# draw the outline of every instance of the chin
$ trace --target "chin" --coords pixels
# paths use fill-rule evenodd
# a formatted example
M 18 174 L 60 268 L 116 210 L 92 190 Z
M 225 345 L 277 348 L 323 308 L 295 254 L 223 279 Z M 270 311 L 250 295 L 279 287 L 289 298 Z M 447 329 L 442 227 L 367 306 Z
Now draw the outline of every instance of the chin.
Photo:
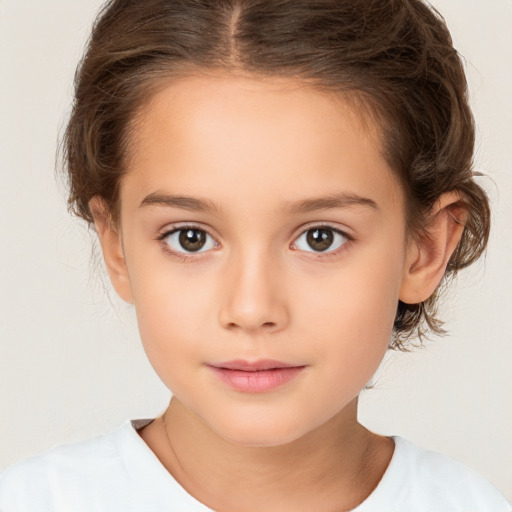
M 289 417 L 287 418 L 272 418 L 256 417 L 242 418 L 240 416 L 229 421 L 225 421 L 221 424 L 217 423 L 209 425 L 212 430 L 226 441 L 237 446 L 250 447 L 270 447 L 279 446 L 291 443 L 305 435 L 309 430 L 303 424 L 300 429 L 298 422 Z

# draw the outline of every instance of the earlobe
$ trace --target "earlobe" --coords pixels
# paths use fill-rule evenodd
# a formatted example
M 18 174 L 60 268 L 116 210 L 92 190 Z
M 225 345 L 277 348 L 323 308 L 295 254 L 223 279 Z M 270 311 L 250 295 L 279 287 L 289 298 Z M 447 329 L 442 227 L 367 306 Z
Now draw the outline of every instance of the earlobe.
M 459 242 L 463 233 L 466 215 L 466 210 L 463 205 L 461 196 L 455 192 L 448 192 L 441 196 L 430 214 L 425 227 L 415 240 L 411 240 L 407 251 L 401 288 L 399 297 L 402 302 L 410 304 L 417 304 L 426 300 L 434 293 L 444 274 L 449 261 Z
M 95 196 L 89 202 L 89 208 L 94 219 L 95 228 L 99 238 L 106 267 L 111 281 L 114 288 L 120 297 L 125 301 L 129 303 L 133 303 L 133 298 L 128 271 L 125 259 L 121 236 L 119 230 L 113 223 L 110 215 L 102 198 Z

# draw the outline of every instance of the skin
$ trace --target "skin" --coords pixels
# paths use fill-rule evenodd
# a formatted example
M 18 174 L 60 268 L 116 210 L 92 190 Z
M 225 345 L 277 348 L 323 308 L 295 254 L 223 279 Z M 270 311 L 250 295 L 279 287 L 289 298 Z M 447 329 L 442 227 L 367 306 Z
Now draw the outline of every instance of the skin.
M 360 116 L 342 97 L 321 93 L 289 79 L 265 79 L 240 75 L 207 74 L 185 78 L 163 87 L 142 110 L 135 123 L 129 165 L 120 187 L 120 225 L 113 226 L 99 197 L 90 202 L 112 283 L 122 298 L 135 305 L 142 342 L 152 366 L 173 395 L 168 411 L 139 433 L 184 489 L 211 508 L 220 511 L 347 511 L 362 502 L 376 486 L 393 455 L 393 441 L 370 432 L 357 422 L 357 396 L 379 366 L 388 346 L 398 299 L 413 303 L 426 299 L 436 289 L 463 229 L 452 217 L 461 217 L 456 194 L 441 195 L 428 225 L 429 236 L 406 238 L 403 192 L 382 154 L 378 126 Z M 246 393 L 231 389 L 214 374 L 208 364 L 236 359 L 274 359 L 305 368 L 295 379 L 268 393 Z M 187 252 L 175 237 L 163 236 L 185 222 L 211 234 L 201 252 Z M 322 253 L 306 243 L 307 230 L 325 225 L 344 232 Z M 366 199 L 299 212 L 290 208 L 289 204 L 335 194 Z M 164 198 L 173 194 L 211 201 L 219 210 L 199 211 L 169 203 Z

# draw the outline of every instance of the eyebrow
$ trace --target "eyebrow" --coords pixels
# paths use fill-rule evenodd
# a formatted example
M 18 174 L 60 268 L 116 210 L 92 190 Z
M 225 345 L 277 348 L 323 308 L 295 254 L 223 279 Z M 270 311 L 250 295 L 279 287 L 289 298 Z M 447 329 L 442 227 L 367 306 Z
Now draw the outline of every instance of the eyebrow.
M 187 196 L 179 195 L 172 195 L 157 193 L 152 193 L 145 197 L 139 206 L 141 207 L 154 205 L 159 206 L 163 206 L 179 208 L 191 211 L 217 212 L 221 210 L 215 203 L 210 200 Z
M 338 193 L 320 197 L 306 199 L 294 202 L 290 202 L 285 205 L 284 211 L 294 214 L 305 213 L 318 210 L 348 207 L 353 206 L 365 206 L 378 209 L 378 205 L 374 200 L 352 193 Z M 188 196 L 178 195 L 171 195 L 159 193 L 152 193 L 145 197 L 141 202 L 140 207 L 149 206 L 162 206 L 179 208 L 191 211 L 208 212 L 218 212 L 222 209 L 211 200 Z
M 315 198 L 309 198 L 301 201 L 289 203 L 285 208 L 285 210 L 291 213 L 303 213 L 325 209 L 339 208 L 353 206 L 367 206 L 378 210 L 378 204 L 372 199 L 352 193 L 339 193 Z

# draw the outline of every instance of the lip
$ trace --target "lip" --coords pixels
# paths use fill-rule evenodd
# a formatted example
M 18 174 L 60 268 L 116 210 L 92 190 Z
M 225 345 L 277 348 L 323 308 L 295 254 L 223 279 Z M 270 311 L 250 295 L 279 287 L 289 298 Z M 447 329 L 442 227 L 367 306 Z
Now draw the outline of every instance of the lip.
M 217 363 L 208 365 L 212 371 L 222 381 L 230 387 L 238 391 L 249 393 L 260 393 L 269 392 L 280 387 L 294 379 L 305 369 L 305 365 L 298 366 L 274 360 L 260 360 L 251 362 L 243 360 L 233 360 L 225 362 Z
M 273 369 L 298 367 L 298 365 L 290 364 L 276 360 L 266 359 L 250 361 L 240 359 L 212 364 L 210 366 L 223 369 L 234 370 L 249 371 L 247 372 L 256 371 L 269 370 Z

